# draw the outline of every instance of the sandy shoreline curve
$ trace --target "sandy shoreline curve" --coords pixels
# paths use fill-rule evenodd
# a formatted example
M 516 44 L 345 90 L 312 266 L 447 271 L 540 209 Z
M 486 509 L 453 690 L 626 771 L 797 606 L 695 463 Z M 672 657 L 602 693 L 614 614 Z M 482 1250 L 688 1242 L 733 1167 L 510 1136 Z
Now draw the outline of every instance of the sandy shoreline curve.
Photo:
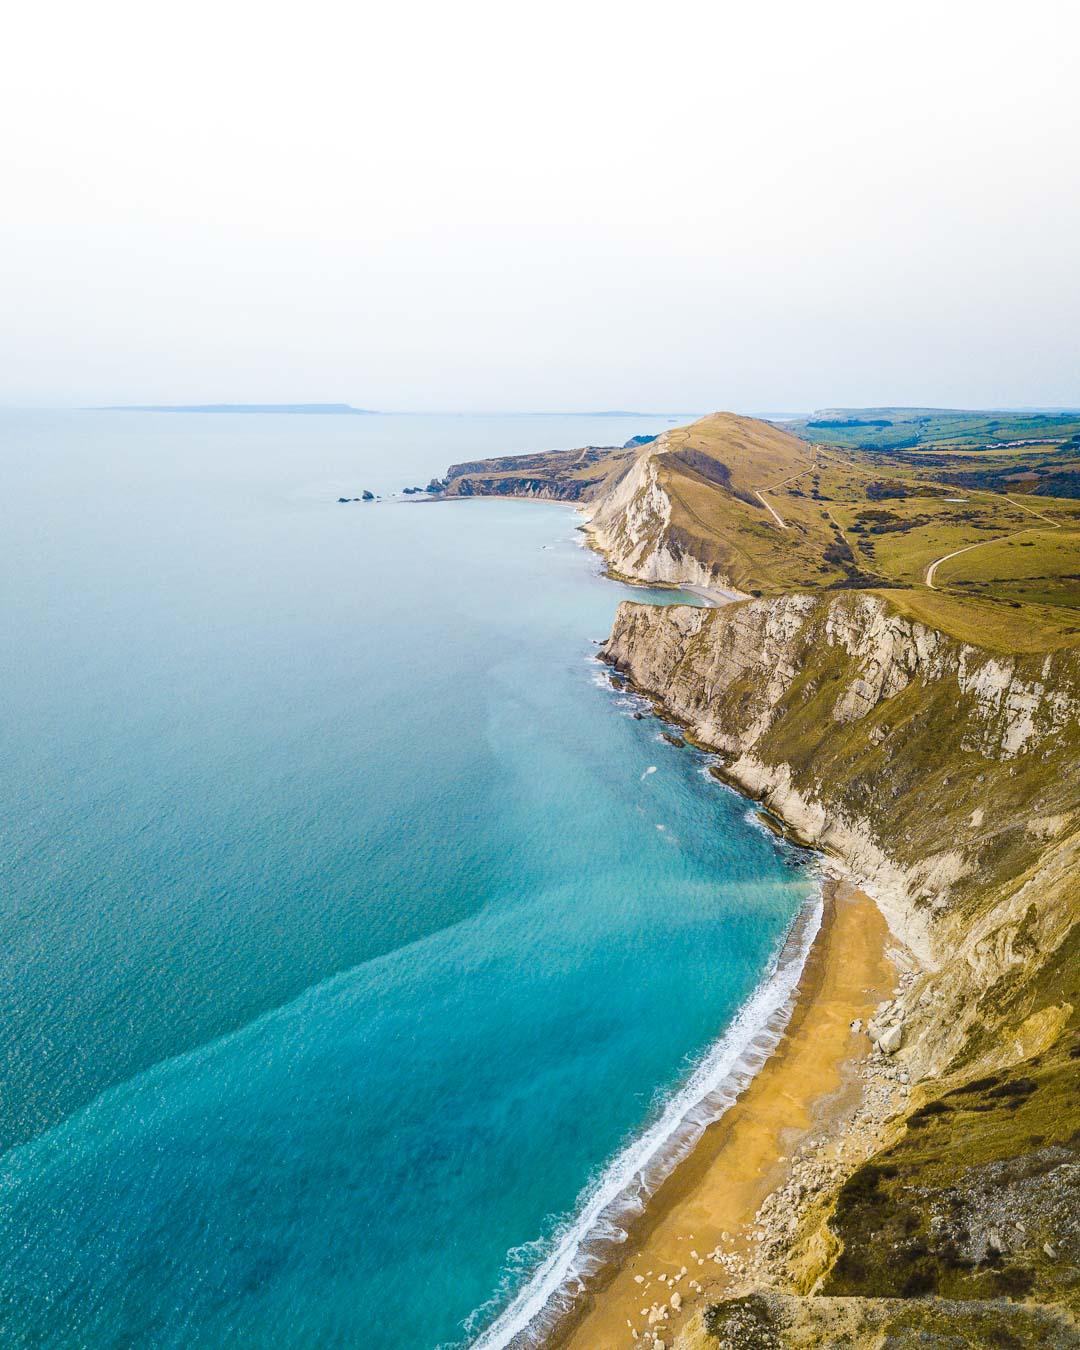
M 762 1202 L 788 1178 L 794 1157 L 813 1135 L 833 1137 L 861 1094 L 860 1065 L 870 1055 L 870 1042 L 850 1029 L 894 989 L 897 971 L 888 954 L 891 937 L 877 905 L 849 882 L 833 878 L 825 881 L 823 924 L 804 965 L 792 1014 L 780 1041 L 733 1105 L 705 1131 L 696 1145 L 649 1200 L 616 1257 L 590 1281 L 590 1285 L 546 1344 L 570 1350 L 666 1345 L 694 1314 L 726 1293 L 754 1259 L 765 1232 L 757 1216 Z
M 511 1301 L 473 1343 L 473 1350 L 526 1350 L 547 1345 L 566 1319 L 576 1314 L 580 1293 L 619 1259 L 627 1233 L 649 1205 L 649 1201 L 679 1163 L 688 1158 L 707 1127 L 729 1109 L 777 1045 L 795 1009 L 799 982 L 819 931 L 825 907 L 823 878 L 817 873 L 817 883 L 789 926 L 763 977 L 720 1036 L 704 1054 L 686 1081 L 667 1101 L 659 1117 L 627 1143 L 586 1190 L 572 1219 L 561 1229 L 550 1251 Z

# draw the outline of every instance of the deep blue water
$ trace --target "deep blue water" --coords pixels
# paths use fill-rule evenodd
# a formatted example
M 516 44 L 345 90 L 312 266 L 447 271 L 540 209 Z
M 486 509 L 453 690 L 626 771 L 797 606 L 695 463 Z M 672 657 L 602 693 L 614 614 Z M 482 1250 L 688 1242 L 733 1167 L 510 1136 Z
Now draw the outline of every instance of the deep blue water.
M 794 858 L 745 819 L 745 803 L 705 779 L 698 756 L 659 741 L 656 721 L 635 719 L 589 658 L 626 590 L 602 579 L 565 506 L 509 502 L 337 504 L 336 497 L 421 483 L 466 456 L 620 442 L 666 421 L 569 418 L 322 417 L 8 413 L 0 416 L 0 689 L 0 1343 L 13 1346 L 356 1346 L 417 1350 L 469 1340 L 516 1291 L 610 1159 L 652 1121 L 753 990 L 813 883 Z

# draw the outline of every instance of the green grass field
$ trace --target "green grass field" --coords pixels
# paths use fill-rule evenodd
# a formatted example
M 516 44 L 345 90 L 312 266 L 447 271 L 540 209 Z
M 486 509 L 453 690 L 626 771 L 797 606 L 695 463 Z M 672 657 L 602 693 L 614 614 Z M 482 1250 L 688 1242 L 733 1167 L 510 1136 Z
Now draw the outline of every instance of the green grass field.
M 906 590 L 922 596 L 921 615 L 958 636 L 1007 649 L 1037 650 L 1080 641 L 1080 501 L 957 487 L 937 476 L 935 465 L 884 454 L 818 449 L 808 464 L 805 454 L 793 454 L 786 463 L 774 455 L 752 475 L 743 475 L 741 498 L 721 489 L 704 473 L 691 473 L 678 463 L 665 470 L 664 484 L 675 506 L 672 523 L 683 529 L 695 553 L 725 567 L 744 589 L 768 593 L 797 588 L 871 587 L 896 596 Z M 706 418 L 689 441 L 698 450 L 726 463 L 725 427 Z M 760 493 L 787 526 L 781 530 L 754 494 Z M 1016 448 L 1007 451 L 1012 468 L 1022 468 L 1028 459 Z M 966 550 L 938 565 L 930 588 L 926 576 L 934 562 L 960 550 Z
M 873 409 L 834 409 L 782 425 L 801 438 L 815 444 L 871 450 L 884 450 L 934 446 L 959 448 L 1024 440 L 1066 441 L 1080 437 L 1080 410 L 1052 413 L 905 408 L 877 408 Z

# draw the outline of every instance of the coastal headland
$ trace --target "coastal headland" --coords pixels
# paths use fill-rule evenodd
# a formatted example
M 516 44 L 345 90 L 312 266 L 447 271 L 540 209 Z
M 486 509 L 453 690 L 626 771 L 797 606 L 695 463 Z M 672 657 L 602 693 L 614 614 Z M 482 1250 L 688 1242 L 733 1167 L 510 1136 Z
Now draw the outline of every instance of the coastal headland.
M 640 1345 L 650 1349 L 881 1344 L 890 1336 L 978 1346 L 1077 1344 L 1080 1307 L 1080 1091 L 1080 980 L 1076 930 L 1080 889 L 1080 438 L 1071 424 L 1014 435 L 1008 419 L 973 413 L 926 416 L 903 436 L 882 434 L 903 419 L 886 409 L 819 416 L 794 429 L 720 413 L 642 444 L 454 466 L 434 495 L 525 495 L 578 502 L 588 537 L 614 575 L 646 583 L 701 587 L 732 602 L 707 609 L 622 603 L 601 655 L 687 737 L 715 756 L 716 772 L 835 863 L 838 879 L 785 1036 L 757 1077 L 654 1196 L 615 1261 L 587 1287 L 561 1339 L 576 1347 Z

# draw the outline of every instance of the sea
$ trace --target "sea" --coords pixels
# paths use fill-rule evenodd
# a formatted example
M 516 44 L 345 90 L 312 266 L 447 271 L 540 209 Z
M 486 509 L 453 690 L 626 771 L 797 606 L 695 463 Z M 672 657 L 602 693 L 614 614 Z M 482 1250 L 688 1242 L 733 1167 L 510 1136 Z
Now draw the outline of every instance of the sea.
M 565 504 L 495 499 L 437 502 L 402 493 L 467 458 L 623 442 L 689 419 L 648 416 L 182 414 L 75 410 L 0 412 L 0 1343 L 7 1347 L 361 1347 L 408 1350 L 542 1345 L 593 1269 L 619 1249 L 627 1221 L 764 1056 L 780 1029 L 821 902 L 813 862 L 757 825 L 747 802 L 714 780 L 705 754 L 669 743 L 647 704 L 614 685 L 595 655 L 620 601 L 700 603 L 696 597 L 615 584 L 583 542 L 578 514 Z

